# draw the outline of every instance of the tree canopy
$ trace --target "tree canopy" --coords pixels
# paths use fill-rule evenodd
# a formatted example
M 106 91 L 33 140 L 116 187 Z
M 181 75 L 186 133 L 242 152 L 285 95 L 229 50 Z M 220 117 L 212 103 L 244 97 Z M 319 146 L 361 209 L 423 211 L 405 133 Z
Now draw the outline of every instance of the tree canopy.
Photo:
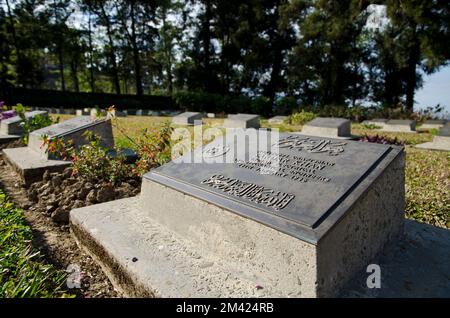
M 450 61 L 450 2 L 442 0 L 377 1 L 345 0 L 340 1 L 320 0 L 249 0 L 235 1 L 213 0 L 123 0 L 0 0 L 0 87 L 41 88 L 68 91 L 171 95 L 184 90 L 201 93 L 263 97 L 273 104 L 281 97 L 288 97 L 310 107 L 329 105 L 346 106 L 367 103 L 384 107 L 397 107 L 400 103 L 412 112 L 415 91 L 422 86 L 422 74 L 431 74 Z

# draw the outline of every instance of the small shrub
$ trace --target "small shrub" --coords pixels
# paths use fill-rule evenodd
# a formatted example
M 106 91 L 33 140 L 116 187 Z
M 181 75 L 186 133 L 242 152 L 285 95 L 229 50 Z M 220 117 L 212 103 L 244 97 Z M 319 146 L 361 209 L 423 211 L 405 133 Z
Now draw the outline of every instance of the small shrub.
M 21 104 L 17 104 L 15 109 L 18 116 L 20 116 L 22 120 L 22 126 L 24 133 L 24 143 L 28 145 L 28 139 L 29 135 L 32 131 L 47 127 L 51 125 L 59 122 L 59 117 L 54 121 L 51 117 L 38 115 L 31 118 L 25 117 L 25 107 Z
M 136 163 L 136 174 L 141 175 L 148 172 L 150 169 L 170 161 L 171 157 L 171 138 L 173 129 L 168 121 L 157 132 L 150 132 L 146 130 L 142 131 L 141 135 L 135 144 L 137 152 L 140 158 Z
M 308 112 L 303 110 L 299 112 L 293 114 L 288 118 L 289 124 L 296 125 L 302 125 L 316 118 L 316 115 L 312 112 Z
M 275 113 L 278 114 L 290 114 L 298 107 L 296 98 L 292 96 L 287 96 L 277 100 L 275 103 Z
M 73 164 L 73 173 L 93 183 L 105 182 L 113 184 L 118 184 L 125 180 L 133 177 L 132 172 L 132 167 L 126 163 L 125 157 L 121 155 L 114 156 L 114 157 L 108 154 L 108 149 L 101 146 L 101 137 L 87 130 L 83 135 L 88 143 L 82 146 L 77 150 L 69 150 Z
M 77 149 L 73 146 L 73 141 L 65 141 L 59 138 L 50 139 L 44 135 L 43 144 L 46 148 L 46 151 L 51 157 L 56 159 L 71 160 L 74 174 L 84 179 L 93 183 L 100 183 L 104 182 L 112 184 L 119 184 L 125 180 L 135 177 L 132 166 L 126 163 L 126 158 L 122 155 L 112 156 L 108 153 L 109 149 L 101 146 L 101 137 L 95 134 L 90 131 L 86 131 L 83 135 L 88 144 L 83 145 Z
M 391 138 L 384 136 L 377 135 L 373 136 L 365 135 L 359 139 L 359 141 L 366 142 L 376 143 L 383 144 L 400 145 L 404 145 L 404 142 L 396 138 Z

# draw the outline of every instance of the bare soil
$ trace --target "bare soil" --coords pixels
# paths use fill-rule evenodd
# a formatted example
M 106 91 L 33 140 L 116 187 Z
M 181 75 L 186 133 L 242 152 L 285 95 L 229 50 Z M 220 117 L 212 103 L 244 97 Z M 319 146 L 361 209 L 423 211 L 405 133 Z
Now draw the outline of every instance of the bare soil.
M 33 232 L 34 239 L 33 244 L 43 254 L 44 260 L 62 270 L 66 270 L 71 265 L 78 265 L 81 271 L 81 288 L 67 289 L 68 293 L 74 294 L 78 297 L 90 298 L 93 297 L 116 297 L 120 296 L 114 288 L 99 266 L 86 254 L 78 247 L 74 239 L 71 235 L 67 224 L 59 224 L 54 222 L 49 215 L 41 213 L 36 210 L 36 204 L 30 201 L 27 196 L 27 190 L 21 185 L 19 176 L 4 162 L 3 155 L 0 151 L 0 187 L 5 193 L 9 195 L 13 202 L 24 210 L 25 216 Z M 23 146 L 18 142 L 13 145 L 8 145 L 8 147 L 15 146 Z

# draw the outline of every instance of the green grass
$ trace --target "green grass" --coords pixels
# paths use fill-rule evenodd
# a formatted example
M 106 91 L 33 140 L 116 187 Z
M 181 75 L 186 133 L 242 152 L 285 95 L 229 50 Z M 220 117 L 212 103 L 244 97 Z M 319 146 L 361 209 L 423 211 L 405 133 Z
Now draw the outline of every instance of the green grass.
M 5 194 L 0 190 L 0 298 L 57 297 L 66 297 L 63 287 L 66 276 L 65 272 L 56 270 L 53 266 L 44 263 L 40 254 L 31 244 L 32 234 L 30 227 L 26 223 L 22 210 L 15 208 L 13 204 L 9 201 Z
M 438 226 L 450 228 L 450 183 L 450 153 L 418 149 L 410 146 L 431 141 L 435 132 L 423 133 L 411 133 L 385 132 L 353 122 L 352 127 L 352 135 L 380 135 L 398 139 L 406 144 L 406 217 Z M 132 148 L 132 142 L 120 131 L 122 130 L 132 139 L 138 137 L 143 128 L 155 129 L 171 117 L 153 117 L 129 116 L 124 118 L 117 118 L 117 125 L 123 128 L 114 127 L 116 145 Z M 270 125 L 267 120 L 261 119 L 262 128 L 278 128 L 281 132 L 300 131 L 302 127 L 301 125 L 296 126 L 284 124 Z M 216 119 L 206 118 L 203 129 L 220 126 L 224 119 Z M 62 115 L 61 121 L 74 116 Z M 187 127 L 192 136 L 194 127 Z

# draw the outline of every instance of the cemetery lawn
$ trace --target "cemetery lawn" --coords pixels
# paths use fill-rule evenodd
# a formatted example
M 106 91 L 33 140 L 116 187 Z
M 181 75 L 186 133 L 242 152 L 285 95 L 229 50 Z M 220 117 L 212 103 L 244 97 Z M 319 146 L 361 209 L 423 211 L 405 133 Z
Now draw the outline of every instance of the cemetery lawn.
M 395 138 L 405 143 L 406 153 L 406 216 L 417 221 L 428 223 L 436 226 L 450 228 L 450 180 L 450 153 L 412 148 L 411 146 L 433 140 L 432 134 L 426 133 L 411 133 L 383 132 L 376 129 L 367 129 L 356 123 L 352 123 L 352 134 L 373 136 L 377 135 Z M 145 128 L 151 130 L 162 126 L 163 122 L 170 121 L 171 117 L 129 116 L 120 118 L 113 124 L 114 128 L 115 141 L 117 146 L 133 148 L 133 144 L 128 137 L 132 139 L 139 137 L 141 131 Z M 264 119 L 260 121 L 263 128 L 278 128 L 282 132 L 299 131 L 302 127 L 283 124 L 271 125 Z M 221 126 L 223 119 L 204 118 L 204 128 Z M 51 115 L 55 117 L 60 117 L 61 121 L 74 117 L 70 115 Z M 187 127 L 192 135 L 193 127 Z
M 65 272 L 55 269 L 54 267 L 43 262 L 41 254 L 32 244 L 32 232 L 30 226 L 26 223 L 24 215 L 22 210 L 17 208 L 9 200 L 5 194 L 0 189 L 0 241 L 1 245 L 0 256 L 0 297 L 4 298 L 21 297 L 19 298 L 40 297 L 64 297 L 71 296 L 64 293 L 64 289 L 66 276 Z

